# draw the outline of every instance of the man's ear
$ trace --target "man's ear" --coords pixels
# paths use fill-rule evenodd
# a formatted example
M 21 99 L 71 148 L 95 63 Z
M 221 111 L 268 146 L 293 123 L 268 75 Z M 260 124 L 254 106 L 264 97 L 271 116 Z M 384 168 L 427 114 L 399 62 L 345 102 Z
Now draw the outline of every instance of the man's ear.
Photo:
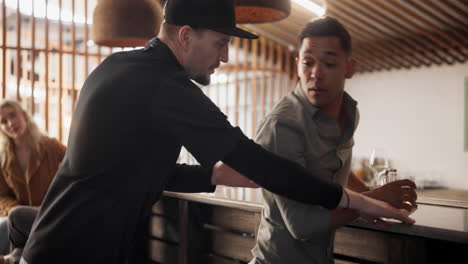
M 356 70 L 357 65 L 357 61 L 354 58 L 350 57 L 347 62 L 345 78 L 350 79 L 354 74 Z
M 187 25 L 185 25 L 181 27 L 178 32 L 178 41 L 183 50 L 186 51 L 188 48 L 191 42 L 193 33 L 193 29 L 189 26 Z

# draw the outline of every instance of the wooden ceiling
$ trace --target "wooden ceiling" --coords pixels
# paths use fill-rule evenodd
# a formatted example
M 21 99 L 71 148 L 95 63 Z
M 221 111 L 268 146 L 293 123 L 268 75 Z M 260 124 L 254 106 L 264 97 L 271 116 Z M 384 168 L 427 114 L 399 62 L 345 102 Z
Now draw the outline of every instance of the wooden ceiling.
M 437 65 L 448 65 L 467 62 L 468 58 L 468 0 L 326 0 L 326 14 L 339 19 L 351 33 L 353 40 L 353 54 L 359 62 L 359 72 L 370 72 L 383 70 L 416 68 Z M 245 27 L 271 38 L 293 49 L 297 49 L 297 36 L 299 32 L 308 21 L 318 16 L 311 12 L 292 2 L 291 13 L 289 17 L 278 22 L 262 24 L 250 24 Z M 318 3 L 320 0 L 308 0 Z

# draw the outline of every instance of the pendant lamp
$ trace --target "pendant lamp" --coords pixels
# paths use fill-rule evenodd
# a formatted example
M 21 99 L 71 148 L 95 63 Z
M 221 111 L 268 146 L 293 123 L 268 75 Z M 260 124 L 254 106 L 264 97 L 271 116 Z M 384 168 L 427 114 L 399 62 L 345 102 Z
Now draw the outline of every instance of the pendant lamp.
M 291 5 L 290 0 L 235 0 L 236 4 L 236 23 L 261 23 L 272 22 L 280 20 L 286 18 L 290 13 L 291 9 Z
M 163 18 L 163 13 L 159 0 L 99 0 L 93 14 L 92 37 L 95 44 L 112 47 L 129 47 L 144 46 L 148 39 L 157 35 Z

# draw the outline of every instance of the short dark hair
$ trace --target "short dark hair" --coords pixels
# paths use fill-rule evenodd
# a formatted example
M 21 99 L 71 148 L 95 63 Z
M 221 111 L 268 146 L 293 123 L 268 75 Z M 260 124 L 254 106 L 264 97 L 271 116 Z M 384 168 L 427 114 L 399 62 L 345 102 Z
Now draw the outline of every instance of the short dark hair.
M 334 18 L 329 16 L 317 18 L 305 25 L 305 26 L 299 35 L 299 48 L 302 44 L 302 42 L 305 38 L 314 37 L 337 37 L 339 40 L 342 48 L 348 56 L 352 54 L 352 42 L 351 37 L 349 33 L 346 29 L 338 20 Z

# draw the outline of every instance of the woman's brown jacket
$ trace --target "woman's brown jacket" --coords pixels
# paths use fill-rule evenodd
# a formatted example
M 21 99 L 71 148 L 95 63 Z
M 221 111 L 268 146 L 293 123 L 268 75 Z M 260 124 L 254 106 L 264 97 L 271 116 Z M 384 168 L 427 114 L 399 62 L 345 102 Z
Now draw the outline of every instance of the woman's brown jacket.
M 64 156 L 66 148 L 58 140 L 44 136 L 40 140 L 40 154 L 31 154 L 29 164 L 26 172 L 23 171 L 19 164 L 13 147 L 7 150 L 5 157 L 0 160 L 0 216 L 6 216 L 11 209 L 18 205 L 40 206 L 51 182 Z

